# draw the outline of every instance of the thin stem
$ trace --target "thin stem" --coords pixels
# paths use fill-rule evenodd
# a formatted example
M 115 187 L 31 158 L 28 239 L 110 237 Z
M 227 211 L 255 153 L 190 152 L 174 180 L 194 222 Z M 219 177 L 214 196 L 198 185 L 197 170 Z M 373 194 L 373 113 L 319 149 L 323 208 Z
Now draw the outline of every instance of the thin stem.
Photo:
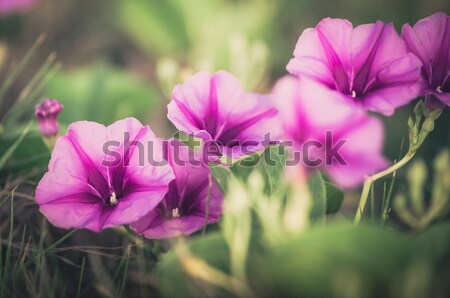
M 364 184 L 359 203 L 357 211 L 355 216 L 354 223 L 357 224 L 361 221 L 362 215 L 365 208 L 372 184 L 376 181 L 386 176 L 395 172 L 409 162 L 413 158 L 416 153 L 416 150 L 410 150 L 401 160 L 387 169 L 371 176 L 365 178 Z
M 213 185 L 213 178 L 211 172 L 208 176 L 208 189 L 207 196 L 205 204 L 205 223 L 203 229 L 202 234 L 205 235 L 207 226 L 209 221 L 210 209 L 211 194 Z

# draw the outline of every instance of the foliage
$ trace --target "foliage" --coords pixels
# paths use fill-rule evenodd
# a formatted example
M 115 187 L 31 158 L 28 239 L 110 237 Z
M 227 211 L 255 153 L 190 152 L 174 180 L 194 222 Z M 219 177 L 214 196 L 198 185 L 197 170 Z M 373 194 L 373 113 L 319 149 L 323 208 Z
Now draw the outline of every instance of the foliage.
M 226 69 L 236 75 L 247 90 L 268 90 L 268 82 L 284 68 L 292 49 L 291 33 L 298 37 L 300 25 L 319 17 L 318 11 L 328 14 L 347 15 L 350 5 L 361 21 L 367 21 L 379 14 L 403 21 L 422 14 L 418 0 L 413 5 L 397 4 L 402 10 L 386 9 L 387 1 L 368 4 L 318 1 L 218 0 L 209 1 L 193 0 L 114 1 L 112 19 L 123 35 L 118 43 L 131 42 L 137 59 L 145 62 L 152 73 L 144 79 L 137 76 L 131 67 L 103 60 L 73 68 L 61 68 L 54 52 L 35 63 L 36 56 L 42 56 L 44 36 L 39 37 L 22 58 L 15 62 L 15 31 L 1 24 L 21 25 L 18 16 L 0 22 L 2 36 L 8 36 L 12 42 L 0 43 L 0 201 L 0 297 L 148 297 L 152 296 L 177 297 L 450 297 L 450 226 L 449 222 L 450 164 L 448 145 L 448 108 L 425 124 L 426 112 L 421 101 L 416 108 L 416 118 L 408 121 L 414 153 L 435 127 L 439 129 L 418 152 L 421 156 L 405 169 L 397 169 L 377 187 L 367 190 L 368 208 L 361 210 L 361 225 L 351 224 L 355 193 L 341 190 L 320 172 L 289 171 L 285 166 L 288 154 L 282 146 L 272 145 L 260 152 L 219 165 L 210 163 L 212 176 L 225 196 L 225 213 L 221 222 L 192 236 L 166 240 L 150 240 L 140 237 L 128 227 L 110 229 L 99 234 L 81 230 L 64 231 L 51 226 L 42 216 L 34 199 L 36 184 L 46 170 L 51 153 L 33 118 L 33 108 L 44 96 L 59 99 L 66 107 L 60 118 L 63 133 L 73 121 L 89 120 L 107 124 L 132 115 L 145 123 L 152 117 L 162 113 L 163 97 L 168 98 L 173 87 L 198 70 Z M 398 122 L 409 112 L 406 107 L 395 120 L 388 120 L 388 153 L 397 150 L 398 133 L 403 133 Z
M 116 12 L 118 25 L 149 55 L 158 57 L 157 70 L 158 78 L 165 92 L 169 93 L 174 85 L 182 81 L 187 76 L 200 70 L 214 71 L 220 69 L 228 70 L 239 78 L 245 87 L 252 89 L 263 81 L 268 61 L 268 54 L 267 45 L 263 41 L 271 31 L 269 30 L 270 22 L 277 12 L 278 4 L 265 0 L 237 1 L 216 0 L 207 2 L 196 0 L 188 2 L 182 0 L 158 1 L 151 1 L 139 0 L 137 1 L 125 1 L 119 2 Z
M 157 95 L 154 89 L 148 84 L 130 74 L 105 64 L 98 64 L 68 72 L 58 72 L 50 82 L 47 88 L 47 96 L 51 98 L 56 98 L 64 104 L 66 112 L 62 113 L 60 119 L 62 122 L 68 124 L 75 121 L 84 120 L 96 121 L 102 123 L 109 124 L 117 120 L 133 115 L 142 121 L 147 121 L 153 106 L 156 102 Z

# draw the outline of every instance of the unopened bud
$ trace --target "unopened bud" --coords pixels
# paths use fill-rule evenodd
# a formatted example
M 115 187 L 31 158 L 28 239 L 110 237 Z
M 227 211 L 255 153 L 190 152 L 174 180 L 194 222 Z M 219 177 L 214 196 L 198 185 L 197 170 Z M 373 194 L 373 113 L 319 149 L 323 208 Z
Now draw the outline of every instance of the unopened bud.
M 427 118 L 422 125 L 422 130 L 427 132 L 431 132 L 433 131 L 435 126 L 434 121 L 433 119 Z
M 408 120 L 408 127 L 411 129 L 414 127 L 415 123 L 413 119 L 411 118 L 413 117 L 409 117 Z
M 424 115 L 424 106 L 423 101 L 419 101 L 416 105 L 414 109 L 414 113 L 416 116 L 420 116 L 420 117 Z
M 57 135 L 60 129 L 59 124 L 57 118 L 58 114 L 62 111 L 64 107 L 58 100 L 52 99 L 45 99 L 43 102 L 35 107 L 35 114 L 37 118 L 38 122 L 39 129 L 41 133 L 45 137 L 53 137 Z

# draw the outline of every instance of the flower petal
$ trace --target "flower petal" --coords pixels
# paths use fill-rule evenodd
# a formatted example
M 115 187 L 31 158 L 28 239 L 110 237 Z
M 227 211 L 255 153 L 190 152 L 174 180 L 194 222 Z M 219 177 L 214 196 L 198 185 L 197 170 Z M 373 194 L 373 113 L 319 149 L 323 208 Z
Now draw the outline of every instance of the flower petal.
M 144 127 L 135 119 L 129 118 L 117 122 L 107 128 L 99 124 L 85 121 L 73 123 L 69 128 L 67 135 L 61 137 L 56 143 L 49 166 L 49 170 L 40 181 L 36 191 L 36 201 L 40 205 L 42 213 L 55 225 L 64 228 L 85 228 L 97 232 L 105 228 L 125 224 L 129 224 L 140 219 L 158 205 L 167 192 L 169 183 L 175 178 L 171 166 L 164 162 L 161 144 L 149 127 Z M 137 142 L 128 150 L 124 147 L 124 134 L 129 134 L 131 140 Z M 120 164 L 113 166 L 104 163 L 117 156 L 110 153 L 118 154 Z M 148 158 L 148 154 L 160 161 L 158 165 L 151 163 Z M 115 150 L 105 151 L 105 144 L 115 146 Z M 129 152 L 129 158 L 123 159 L 124 151 Z M 116 199 L 116 205 L 109 201 L 113 195 Z
M 349 81 L 350 69 L 351 53 L 348 49 L 351 42 L 352 24 L 346 20 L 340 19 L 326 18 L 317 25 L 315 29 L 307 29 L 303 32 L 298 41 L 294 53 L 294 57 L 288 64 L 287 69 L 291 74 L 298 75 L 306 75 L 330 87 L 334 87 L 337 89 L 350 91 L 348 85 Z
M 394 109 L 409 103 L 413 99 L 420 95 L 421 92 L 425 86 L 425 83 L 420 74 L 420 60 L 410 53 L 395 61 L 380 71 L 373 80 L 373 84 L 370 90 L 364 95 L 364 106 L 370 110 L 379 112 L 389 116 L 393 114 Z
M 243 91 L 238 80 L 225 71 L 220 71 L 214 74 L 203 72 L 198 73 L 184 83 L 175 88 L 172 99 L 168 106 L 168 117 L 176 127 L 186 133 L 200 137 L 207 141 L 216 141 L 225 147 L 232 146 L 239 142 L 248 141 L 259 143 L 263 142 L 265 134 L 270 133 L 272 140 L 276 140 L 280 137 L 281 131 L 275 124 L 276 111 L 273 107 L 270 98 L 252 93 L 247 93 Z M 228 153 L 229 150 L 222 150 Z
M 63 171 L 53 172 L 46 173 L 39 183 L 35 195 L 36 201 L 40 206 L 40 210 L 53 225 L 63 228 L 86 228 L 98 232 L 101 228 L 99 224 L 98 217 L 104 205 L 102 199 L 96 195 L 94 190 L 86 183 L 72 176 L 69 172 Z
M 440 12 L 419 21 L 415 24 L 413 29 L 409 24 L 405 24 L 402 29 L 402 36 L 409 50 L 419 58 L 422 62 L 428 78 L 431 78 L 432 72 L 432 68 L 437 60 L 438 53 L 444 41 L 444 37 L 448 39 L 449 30 L 446 26 L 449 18 L 445 13 Z M 443 59 L 438 59 L 441 64 Z
M 208 223 L 217 222 L 222 212 L 222 202 L 223 196 L 220 190 L 214 181 L 210 180 L 211 171 L 201 163 L 199 157 L 193 155 L 200 155 L 176 139 L 171 139 L 163 144 L 166 151 L 165 156 L 173 168 L 176 178 L 170 185 L 170 190 L 158 207 L 150 212 L 140 220 L 132 224 L 132 228 L 146 237 L 152 239 L 166 238 L 183 234 L 188 235 L 198 230 L 202 229 L 206 220 L 205 218 L 208 214 Z M 172 216 L 175 209 L 178 213 L 177 217 Z M 210 181 L 212 182 L 211 189 L 209 189 Z M 209 207 L 205 206 L 209 200 Z M 196 161 L 195 165 L 192 161 Z
M 380 121 L 367 115 L 362 109 L 347 100 L 348 98 L 340 93 L 312 80 L 298 79 L 291 77 L 284 77 L 278 81 L 275 86 L 273 95 L 284 124 L 286 137 L 294 142 L 294 148 L 304 154 L 303 149 L 308 150 L 308 156 L 303 156 L 303 162 L 323 160 L 320 164 L 306 164 L 306 166 L 319 167 L 328 173 L 334 181 L 343 187 L 354 187 L 363 181 L 365 175 L 384 167 L 387 163 L 382 155 L 383 137 L 383 129 Z M 344 162 L 340 163 L 339 157 L 334 154 L 339 154 Z M 311 141 L 315 142 L 315 146 L 309 146 Z M 329 139 L 330 131 L 332 139 Z

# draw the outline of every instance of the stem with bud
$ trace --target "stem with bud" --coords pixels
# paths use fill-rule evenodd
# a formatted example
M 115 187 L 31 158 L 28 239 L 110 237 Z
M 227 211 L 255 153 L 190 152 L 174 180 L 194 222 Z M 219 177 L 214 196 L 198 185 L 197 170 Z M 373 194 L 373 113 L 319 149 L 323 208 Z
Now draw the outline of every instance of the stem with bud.
M 390 167 L 389 168 L 371 176 L 366 177 L 364 183 L 357 211 L 354 220 L 355 224 L 358 224 L 361 220 L 370 191 L 373 183 L 381 178 L 382 178 L 395 172 L 409 162 L 414 156 L 427 137 L 434 129 L 434 122 L 441 115 L 442 109 L 430 111 L 424 105 L 423 101 L 419 101 L 414 110 L 415 119 L 411 118 L 408 119 L 409 135 L 409 149 L 405 156 L 401 160 Z

